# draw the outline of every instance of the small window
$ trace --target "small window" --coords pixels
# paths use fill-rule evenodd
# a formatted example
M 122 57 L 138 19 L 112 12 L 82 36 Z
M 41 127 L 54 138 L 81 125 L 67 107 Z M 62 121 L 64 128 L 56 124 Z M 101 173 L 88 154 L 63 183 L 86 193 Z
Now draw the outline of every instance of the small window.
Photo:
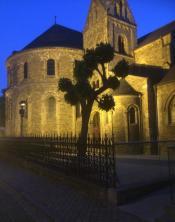
M 120 7 L 118 3 L 116 5 L 116 13 L 119 17 L 120 13 Z
M 120 16 L 124 15 L 123 14 L 123 5 L 122 0 L 121 0 L 119 4 L 120 10 Z
M 100 83 L 98 79 L 97 81 L 93 81 L 92 83 L 93 89 L 98 89 L 100 87 Z
M 175 124 L 175 95 L 170 102 L 169 104 L 168 111 L 168 116 L 169 124 Z
M 129 124 L 137 124 L 137 109 L 135 107 L 131 107 L 129 110 L 128 114 L 129 118 Z
M 55 61 L 53 59 L 49 59 L 47 62 L 47 75 L 52 76 L 56 75 L 55 74 Z
M 24 79 L 27 79 L 28 77 L 28 63 L 26 63 L 28 62 L 24 63 Z

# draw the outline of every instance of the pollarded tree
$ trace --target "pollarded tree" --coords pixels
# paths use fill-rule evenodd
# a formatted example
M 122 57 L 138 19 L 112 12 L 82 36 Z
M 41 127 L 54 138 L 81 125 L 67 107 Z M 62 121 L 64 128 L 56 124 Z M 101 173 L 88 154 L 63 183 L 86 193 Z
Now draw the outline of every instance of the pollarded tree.
M 109 89 L 114 90 L 118 88 L 120 84 L 118 77 L 125 77 L 128 73 L 128 63 L 124 60 L 121 61 L 114 67 L 112 76 L 107 75 L 107 64 L 113 60 L 114 56 L 114 51 L 110 44 L 101 43 L 94 49 L 87 49 L 81 61 L 75 61 L 74 72 L 74 80 L 66 78 L 60 78 L 58 86 L 59 90 L 65 93 L 64 98 L 67 103 L 73 106 L 80 104 L 81 108 L 82 123 L 79 141 L 84 144 L 86 144 L 88 132 L 88 125 L 93 105 L 95 101 L 98 103 L 98 106 L 101 110 L 105 110 L 107 112 L 115 108 L 115 102 L 113 96 L 105 92 Z M 92 80 L 95 75 L 98 75 L 100 82 L 100 87 L 95 89 L 92 85 Z M 85 153 L 85 146 L 82 146 L 82 152 Z

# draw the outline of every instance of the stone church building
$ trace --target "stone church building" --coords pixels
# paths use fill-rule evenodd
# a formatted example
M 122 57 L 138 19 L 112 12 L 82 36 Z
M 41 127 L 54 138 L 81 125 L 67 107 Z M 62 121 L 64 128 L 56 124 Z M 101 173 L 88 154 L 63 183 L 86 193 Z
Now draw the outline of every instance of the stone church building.
M 14 51 L 7 60 L 6 64 L 8 72 L 8 88 L 6 92 L 6 136 L 19 136 L 23 130 L 23 135 L 54 133 L 59 134 L 68 132 L 78 135 L 80 129 L 81 119 L 81 111 L 78 106 L 75 108 L 65 103 L 63 94 L 58 89 L 58 80 L 62 77 L 73 78 L 74 60 L 81 60 L 85 49 L 92 48 L 101 42 L 110 43 L 115 50 L 115 58 L 108 66 L 108 73 L 110 73 L 115 64 L 123 58 L 130 63 L 130 74 L 124 79 L 120 81 L 120 86 L 116 91 L 112 92 L 116 102 L 115 110 L 107 113 L 98 109 L 96 105 L 94 105 L 89 125 L 89 133 L 92 135 L 114 135 L 117 141 L 158 140 L 174 139 L 175 131 L 175 21 L 138 39 L 137 38 L 137 26 L 133 14 L 129 7 L 127 0 L 92 0 L 83 33 L 55 24 L 29 44 L 19 51 Z M 94 79 L 93 83 L 98 87 L 100 83 L 99 79 Z

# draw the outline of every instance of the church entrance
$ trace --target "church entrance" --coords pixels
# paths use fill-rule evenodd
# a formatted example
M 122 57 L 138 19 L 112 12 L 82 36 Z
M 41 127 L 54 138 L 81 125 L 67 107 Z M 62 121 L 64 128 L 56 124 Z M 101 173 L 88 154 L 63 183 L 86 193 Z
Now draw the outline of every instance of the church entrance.
M 99 112 L 96 112 L 93 117 L 92 123 L 93 125 L 93 136 L 96 137 L 100 137 L 100 116 Z
M 138 141 L 140 136 L 140 131 L 139 116 L 138 108 L 134 106 L 130 106 L 132 107 L 129 107 L 128 112 L 128 141 Z

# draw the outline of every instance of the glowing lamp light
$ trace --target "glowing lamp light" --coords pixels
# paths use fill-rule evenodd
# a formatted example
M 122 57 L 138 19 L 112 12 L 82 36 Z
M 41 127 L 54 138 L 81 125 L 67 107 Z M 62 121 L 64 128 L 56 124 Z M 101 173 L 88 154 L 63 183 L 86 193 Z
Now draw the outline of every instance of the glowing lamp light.
M 21 108 L 24 108 L 26 106 L 26 102 L 25 101 L 21 101 L 20 104 Z
M 19 103 L 20 107 L 19 113 L 21 116 L 21 118 L 23 118 L 25 114 L 26 108 L 26 101 L 22 101 Z

